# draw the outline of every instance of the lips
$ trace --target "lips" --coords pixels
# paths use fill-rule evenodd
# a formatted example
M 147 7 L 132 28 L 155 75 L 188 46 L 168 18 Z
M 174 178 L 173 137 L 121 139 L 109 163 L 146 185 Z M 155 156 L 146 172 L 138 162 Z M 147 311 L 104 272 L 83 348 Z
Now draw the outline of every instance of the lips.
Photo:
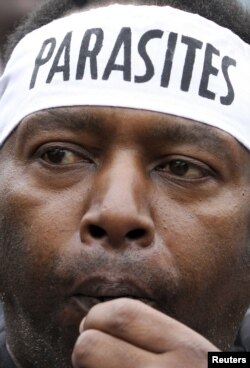
M 128 298 L 138 300 L 144 303 L 153 307 L 156 307 L 156 302 L 150 290 L 148 290 L 146 285 L 141 285 L 135 280 L 120 277 L 117 279 L 102 277 L 92 277 L 92 278 L 85 280 L 76 287 L 73 292 L 72 296 L 83 310 L 87 312 L 90 309 L 95 305 L 104 302 L 110 301 L 114 299 L 121 298 Z

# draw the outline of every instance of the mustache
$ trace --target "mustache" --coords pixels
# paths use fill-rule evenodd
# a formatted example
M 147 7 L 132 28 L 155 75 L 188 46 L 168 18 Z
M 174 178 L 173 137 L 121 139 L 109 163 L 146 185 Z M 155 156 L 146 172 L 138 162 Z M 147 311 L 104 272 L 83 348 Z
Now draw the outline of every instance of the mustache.
M 67 260 L 66 264 L 63 259 L 56 263 L 56 274 L 61 276 L 59 281 L 63 279 L 62 289 L 63 294 L 71 295 L 73 290 L 81 290 L 82 295 L 86 290 L 86 294 L 103 296 L 99 289 L 108 291 L 102 293 L 108 296 L 116 295 L 116 289 L 120 290 L 116 296 L 124 296 L 139 297 L 139 299 L 145 299 L 153 300 L 152 306 L 156 309 L 168 315 L 174 315 L 174 310 L 171 306 L 175 304 L 173 301 L 176 293 L 176 287 L 178 283 L 174 270 L 170 268 L 167 270 L 162 267 L 155 267 L 155 262 L 151 264 L 150 259 L 129 253 L 121 255 L 112 256 L 104 252 L 89 255 L 83 252 L 82 256 L 75 259 Z

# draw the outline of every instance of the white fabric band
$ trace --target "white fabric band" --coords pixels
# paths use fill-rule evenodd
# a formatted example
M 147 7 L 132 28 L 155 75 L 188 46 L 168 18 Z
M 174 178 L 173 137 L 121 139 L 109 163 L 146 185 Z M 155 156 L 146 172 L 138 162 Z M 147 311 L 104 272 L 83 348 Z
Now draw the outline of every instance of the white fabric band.
M 229 30 L 199 16 L 169 7 L 121 5 L 112 5 L 74 14 L 54 21 L 30 33 L 21 40 L 15 49 L 0 81 L 0 146 L 24 117 L 36 111 L 54 107 L 84 105 L 127 107 L 167 113 L 187 118 L 219 128 L 229 133 L 250 150 L 250 46 Z

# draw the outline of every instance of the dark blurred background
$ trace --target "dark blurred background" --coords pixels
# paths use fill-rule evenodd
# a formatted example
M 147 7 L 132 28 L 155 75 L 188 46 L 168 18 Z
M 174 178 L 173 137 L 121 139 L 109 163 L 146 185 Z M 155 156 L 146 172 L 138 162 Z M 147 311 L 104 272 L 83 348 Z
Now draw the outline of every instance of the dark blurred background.
M 0 0 L 0 75 L 3 70 L 3 64 L 1 56 L 3 52 L 3 48 L 8 34 L 12 32 L 15 27 L 31 12 L 38 8 L 38 7 L 47 0 Z

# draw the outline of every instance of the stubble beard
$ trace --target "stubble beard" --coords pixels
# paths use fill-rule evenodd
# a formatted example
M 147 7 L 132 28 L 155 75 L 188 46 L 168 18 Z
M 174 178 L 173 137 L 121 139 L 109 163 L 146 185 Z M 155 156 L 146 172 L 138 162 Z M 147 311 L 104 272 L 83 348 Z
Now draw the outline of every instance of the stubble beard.
M 58 310 L 59 298 L 63 302 L 62 296 L 59 296 L 56 287 L 56 283 L 51 282 L 51 274 L 48 273 L 43 280 L 43 285 L 49 285 L 49 292 L 46 296 L 50 301 L 50 305 L 46 304 L 47 310 L 43 311 L 43 301 L 39 300 L 39 293 L 36 295 L 30 295 L 34 290 L 29 287 L 29 279 L 32 275 L 27 276 L 28 268 L 27 270 L 28 259 L 26 249 L 28 249 L 25 239 L 25 234 L 17 225 L 16 221 L 6 220 L 7 216 L 0 216 L 0 257 L 1 269 L 0 274 L 1 286 L 0 284 L 1 298 L 3 303 L 5 316 L 7 341 L 10 351 L 21 366 L 27 368 L 46 368 L 50 367 L 61 368 L 72 368 L 71 357 L 74 343 L 76 339 L 76 331 L 69 336 L 69 331 L 65 331 L 57 322 L 58 316 Z M 14 273 L 9 271 L 14 269 Z

